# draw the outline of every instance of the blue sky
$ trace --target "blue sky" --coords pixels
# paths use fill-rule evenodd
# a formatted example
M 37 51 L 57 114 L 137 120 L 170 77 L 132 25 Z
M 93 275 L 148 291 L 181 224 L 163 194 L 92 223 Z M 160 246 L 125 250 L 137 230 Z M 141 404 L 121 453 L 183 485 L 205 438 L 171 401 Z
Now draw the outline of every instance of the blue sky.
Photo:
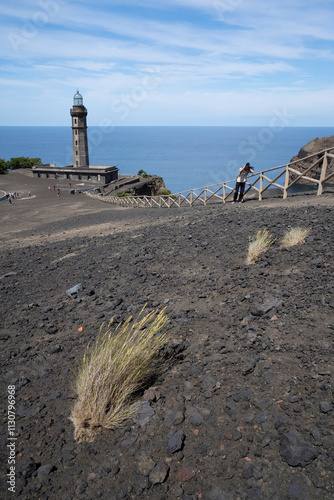
M 267 125 L 274 122 L 286 126 L 334 126 L 334 0 L 174 0 L 36 0 L 18 0 L 14 3 L 2 2 L 0 22 L 1 72 L 0 125 L 70 125 L 69 110 L 77 87 L 82 94 L 88 111 L 88 125 Z

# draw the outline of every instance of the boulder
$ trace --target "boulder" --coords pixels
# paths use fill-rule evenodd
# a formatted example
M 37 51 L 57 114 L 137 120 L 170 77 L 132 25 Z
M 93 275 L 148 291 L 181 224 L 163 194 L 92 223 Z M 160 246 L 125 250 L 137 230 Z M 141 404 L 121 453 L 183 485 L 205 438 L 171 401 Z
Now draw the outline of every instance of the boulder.
M 69 297 L 75 296 L 77 294 L 84 289 L 82 284 L 78 284 L 73 287 L 67 290 L 66 293 Z
M 281 436 L 280 441 L 280 446 L 279 450 L 282 460 L 288 463 L 289 465 L 294 467 L 299 466 L 304 467 L 309 464 L 316 459 L 319 453 L 317 449 L 309 444 L 301 438 L 299 432 L 295 431 L 289 431 Z

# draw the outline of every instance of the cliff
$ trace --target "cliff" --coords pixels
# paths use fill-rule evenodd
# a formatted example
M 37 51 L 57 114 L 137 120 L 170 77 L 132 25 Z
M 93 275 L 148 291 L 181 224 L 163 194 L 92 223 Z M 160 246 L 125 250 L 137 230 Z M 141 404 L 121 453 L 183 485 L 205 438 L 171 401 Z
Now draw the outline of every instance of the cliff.
M 333 136 L 320 138 L 316 138 L 312 140 L 307 144 L 301 148 L 298 154 L 291 159 L 291 162 L 305 158 L 310 155 L 317 153 L 329 148 L 334 148 L 334 134 Z M 297 169 L 303 172 L 313 164 L 314 164 L 321 155 L 317 156 L 299 163 L 298 162 Z M 327 175 L 334 173 L 334 158 L 328 158 Z M 322 163 L 322 161 L 313 171 L 312 177 L 316 179 L 320 178 Z M 306 184 L 310 184 L 310 182 L 306 180 L 301 180 L 300 183 Z M 291 174 L 291 180 L 294 180 L 297 176 L 297 174 Z M 330 182 L 334 182 L 334 178 L 332 178 Z

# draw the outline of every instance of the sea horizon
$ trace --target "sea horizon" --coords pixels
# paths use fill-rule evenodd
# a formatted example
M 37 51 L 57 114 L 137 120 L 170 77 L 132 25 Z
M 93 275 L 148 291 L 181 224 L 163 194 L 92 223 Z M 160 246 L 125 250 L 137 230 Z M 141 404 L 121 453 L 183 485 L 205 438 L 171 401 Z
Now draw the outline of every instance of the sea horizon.
M 89 128 L 189 128 L 187 127 L 196 128 L 268 128 L 275 128 L 268 125 L 202 125 L 120 125 L 122 124 L 106 126 L 94 125 L 91 124 L 86 127 Z M 43 127 L 56 128 L 72 128 L 68 124 L 66 125 L 0 125 L 0 129 L 3 128 L 13 127 L 32 128 L 39 128 Z M 325 126 L 292 125 L 288 125 L 281 128 L 288 129 L 306 128 L 311 129 L 333 129 L 334 133 L 334 126 Z

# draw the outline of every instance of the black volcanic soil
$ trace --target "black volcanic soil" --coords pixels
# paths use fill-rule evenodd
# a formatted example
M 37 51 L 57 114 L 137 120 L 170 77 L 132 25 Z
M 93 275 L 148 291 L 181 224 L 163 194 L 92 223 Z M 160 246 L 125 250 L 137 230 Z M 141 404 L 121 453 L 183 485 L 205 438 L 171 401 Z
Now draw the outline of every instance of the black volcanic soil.
M 67 185 L 60 183 L 61 198 L 48 188 L 49 181 L 32 179 L 26 172 L 14 172 L 0 178 L 0 189 L 19 191 L 21 196 L 11 204 L 1 201 L 1 264 L 0 268 L 3 420 L 2 459 L 2 498 L 37 499 L 100 499 L 201 500 L 274 499 L 331 500 L 334 496 L 334 400 L 333 195 L 292 197 L 286 200 L 250 201 L 242 205 L 218 205 L 180 209 L 119 209 L 81 195 L 71 196 Z M 166 371 L 153 383 L 157 390 L 143 396 L 142 417 L 114 431 L 104 430 L 93 443 L 76 444 L 69 416 L 76 397 L 74 390 L 75 376 L 87 344 L 97 336 L 101 323 L 113 316 L 120 322 L 146 304 L 148 309 L 166 307 L 175 359 L 166 361 Z M 305 244 L 283 251 L 277 242 L 255 265 L 245 265 L 249 237 L 265 227 L 279 239 L 290 226 L 312 227 Z M 7 385 L 15 385 L 16 441 L 7 441 Z M 7 490 L 9 442 L 15 442 L 15 494 Z M 70 298 L 65 291 L 80 283 L 84 290 Z

